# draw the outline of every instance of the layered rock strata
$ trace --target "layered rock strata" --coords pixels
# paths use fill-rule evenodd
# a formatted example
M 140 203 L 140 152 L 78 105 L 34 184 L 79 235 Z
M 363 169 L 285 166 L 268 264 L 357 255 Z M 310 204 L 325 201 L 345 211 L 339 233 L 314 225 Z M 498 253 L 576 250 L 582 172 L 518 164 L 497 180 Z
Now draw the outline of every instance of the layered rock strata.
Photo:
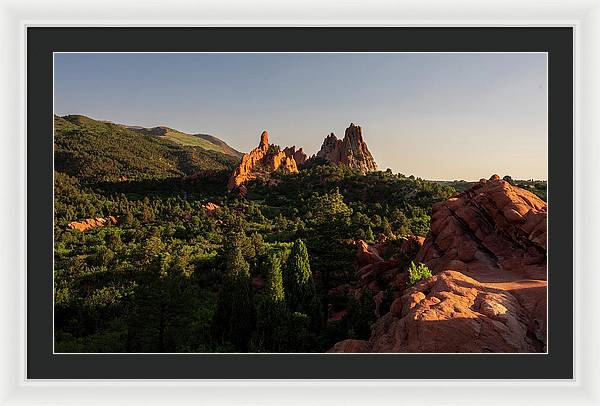
M 530 192 L 511 185 L 495 175 L 455 197 L 434 205 L 430 233 L 414 259 L 426 264 L 434 274 L 413 286 L 399 291 L 388 312 L 374 323 L 369 340 L 346 340 L 334 345 L 331 352 L 545 352 L 547 343 L 546 331 L 547 313 L 547 279 L 546 258 L 547 204 Z

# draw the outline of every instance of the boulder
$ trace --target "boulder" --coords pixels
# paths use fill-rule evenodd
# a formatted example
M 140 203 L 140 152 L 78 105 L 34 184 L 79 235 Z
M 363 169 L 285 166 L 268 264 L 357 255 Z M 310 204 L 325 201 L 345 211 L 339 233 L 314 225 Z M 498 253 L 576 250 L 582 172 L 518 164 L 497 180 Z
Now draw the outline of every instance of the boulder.
M 104 218 L 97 218 L 87 219 L 79 221 L 70 222 L 67 226 L 68 229 L 72 229 L 77 230 L 84 232 L 90 229 L 98 227 L 103 227 L 109 225 L 117 224 L 117 218 L 114 216 L 109 216 Z

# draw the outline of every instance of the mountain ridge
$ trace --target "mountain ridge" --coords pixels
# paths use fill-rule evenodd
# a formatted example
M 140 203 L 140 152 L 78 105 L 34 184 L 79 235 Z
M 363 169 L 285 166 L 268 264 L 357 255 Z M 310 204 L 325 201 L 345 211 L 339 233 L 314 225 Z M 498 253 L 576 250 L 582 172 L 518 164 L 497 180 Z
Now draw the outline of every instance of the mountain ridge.
M 146 134 L 112 123 L 95 120 L 83 115 L 67 115 L 62 117 L 54 115 L 55 170 L 89 181 L 111 181 L 136 180 L 153 178 L 160 179 L 193 175 L 206 171 L 230 171 L 237 162 L 239 158 L 224 153 L 195 146 L 182 145 L 167 139 Z
M 224 154 L 239 158 L 243 157 L 243 152 L 238 151 L 229 145 L 224 141 L 213 135 L 201 133 L 193 134 L 182 131 L 163 125 L 151 127 L 147 127 L 136 125 L 132 125 L 114 122 L 110 120 L 98 120 L 85 115 L 73 114 L 61 116 L 54 115 L 64 119 L 68 117 L 77 120 L 85 122 L 91 120 L 124 128 L 131 131 L 135 131 L 145 135 L 153 136 L 168 140 L 184 146 L 194 146 L 202 148 L 206 150 L 220 152 Z

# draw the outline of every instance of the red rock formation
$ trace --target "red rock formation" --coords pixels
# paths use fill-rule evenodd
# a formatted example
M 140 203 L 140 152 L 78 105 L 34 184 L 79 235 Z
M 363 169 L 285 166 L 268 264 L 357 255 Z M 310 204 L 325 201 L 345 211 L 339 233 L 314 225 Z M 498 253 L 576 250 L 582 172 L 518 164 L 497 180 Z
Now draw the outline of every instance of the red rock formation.
M 536 314 L 545 320 L 545 281 L 509 282 L 493 285 L 485 284 L 456 271 L 446 270 L 420 282 L 412 288 L 406 290 L 403 296 L 393 302 L 389 312 L 374 324 L 370 340 L 372 352 L 540 352 L 544 350 L 545 333 L 530 334 L 538 327 L 532 316 Z M 524 294 L 530 301 L 535 298 L 538 302 L 538 309 L 529 309 L 522 300 Z
M 374 323 L 369 341 L 361 346 L 338 343 L 330 351 L 347 351 L 366 348 L 373 352 L 544 352 L 546 348 L 547 273 L 546 268 L 546 204 L 534 195 L 494 176 L 488 181 L 482 180 L 479 184 L 453 198 L 434 206 L 430 233 L 417 255 L 417 259 L 425 263 L 435 275 L 399 292 L 388 313 Z
M 424 238 L 417 236 L 409 236 L 403 238 L 399 241 L 389 241 L 384 238 L 379 239 L 379 243 L 369 245 L 360 239 L 357 244 L 356 264 L 359 269 L 357 271 L 360 283 L 359 290 L 368 287 L 374 295 L 377 295 L 391 285 L 394 290 L 403 290 L 406 285 L 406 274 L 401 268 L 401 264 L 405 262 L 407 258 L 413 258 L 415 254 L 423 244 Z M 383 260 L 380 255 L 384 250 L 388 249 L 391 243 L 394 250 L 392 257 L 388 260 Z
M 287 173 L 294 173 L 298 171 L 296 162 L 291 151 L 280 151 L 274 154 L 269 154 L 269 148 L 268 135 L 267 131 L 263 131 L 259 145 L 249 153 L 243 155 L 241 162 L 231 176 L 228 182 L 228 190 L 232 190 L 238 188 L 248 181 L 261 177 L 268 177 L 268 174 L 276 170 L 280 169 Z
M 207 203 L 202 205 L 202 206 L 208 213 L 212 213 L 218 209 L 220 208 L 220 206 L 214 203 L 210 202 Z
M 356 261 L 359 268 L 360 268 L 366 265 L 372 264 L 383 261 L 375 247 L 369 246 L 366 242 L 362 240 L 358 240 L 357 243 Z
M 254 149 L 249 153 L 243 155 L 241 162 L 229 179 L 228 184 L 228 189 L 231 190 L 241 185 L 247 181 L 256 177 L 253 173 L 254 169 L 266 155 L 269 149 L 268 136 L 268 131 L 263 131 L 260 142 L 258 147 Z
M 322 145 L 321 150 L 317 153 L 317 157 L 322 158 L 333 163 L 341 163 L 364 173 L 377 170 L 377 166 L 362 136 L 362 127 L 352 124 L 346 129 L 344 139 L 340 140 L 332 133 L 325 139 Z
M 295 146 L 291 146 L 293 147 L 287 147 L 283 150 L 285 154 L 289 157 L 292 157 L 298 166 L 302 165 L 303 164 L 307 161 L 308 157 L 307 156 L 304 152 L 302 148 L 299 148 L 297 151 Z
M 427 263 L 434 273 L 447 269 L 448 264 L 453 261 L 459 261 L 470 264 L 469 268 L 479 271 L 492 269 L 515 272 L 525 278 L 546 279 L 546 238 L 547 204 L 527 190 L 512 186 L 495 175 L 489 181 L 481 180 L 479 184 L 451 199 L 434 205 L 431 223 L 431 232 L 416 260 Z
M 268 171 L 272 172 L 281 168 L 284 172 L 289 173 L 294 173 L 298 172 L 297 165 L 293 157 L 287 156 L 284 151 L 281 151 L 276 154 L 271 156 L 266 157 L 266 165 Z
M 101 227 L 113 224 L 117 224 L 117 218 L 114 216 L 110 216 L 105 218 L 100 218 L 86 219 L 82 221 L 77 222 L 77 221 L 72 222 L 67 225 L 68 228 L 78 230 L 84 232 L 92 228 Z

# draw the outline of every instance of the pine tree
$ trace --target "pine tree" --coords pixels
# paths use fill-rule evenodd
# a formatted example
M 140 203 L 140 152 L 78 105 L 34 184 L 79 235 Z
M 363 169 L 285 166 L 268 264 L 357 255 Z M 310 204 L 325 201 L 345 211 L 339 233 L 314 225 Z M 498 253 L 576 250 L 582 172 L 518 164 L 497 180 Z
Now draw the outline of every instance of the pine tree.
M 363 339 L 367 339 L 370 335 L 370 327 L 374 319 L 374 305 L 373 296 L 371 290 L 367 288 L 361 295 L 360 298 L 352 298 L 349 304 L 347 320 L 349 324 L 349 331 L 348 335 L 352 338 Z
M 311 254 L 311 263 L 315 269 L 318 269 L 320 278 L 319 282 L 323 289 L 329 289 L 342 283 L 348 277 L 342 276 L 340 270 L 351 269 L 352 248 L 344 241 L 352 237 L 355 229 L 352 223 L 352 216 L 353 210 L 344 202 L 344 198 L 337 188 L 330 193 L 323 195 L 313 194 L 309 200 L 307 205 L 313 216 L 307 216 L 307 225 L 311 232 L 304 234 L 306 242 Z
M 132 299 L 131 308 L 127 318 L 127 351 L 136 352 L 176 352 L 181 348 L 185 348 L 193 338 L 188 333 L 188 327 L 194 318 L 193 297 L 193 290 L 188 278 L 172 267 L 173 263 L 171 254 L 162 252 L 156 255 L 150 265 L 137 277 L 135 293 Z
M 371 226 L 369 225 L 366 232 L 365 236 L 365 240 L 370 243 L 374 242 L 375 239 Z
M 291 312 L 297 312 L 306 314 L 310 318 L 313 329 L 318 330 L 321 323 L 321 306 L 316 294 L 316 290 L 310 266 L 306 244 L 300 239 L 295 241 L 288 259 L 283 278 L 283 283 L 286 301 L 288 308 Z
M 281 268 L 281 261 L 279 257 L 275 255 L 270 255 L 267 261 L 267 278 L 265 288 L 266 295 L 271 303 L 279 303 L 284 302 L 284 292 Z
M 391 226 L 387 218 L 385 216 L 383 219 L 382 225 L 383 233 L 386 237 L 391 238 L 395 238 L 394 234 L 393 234 Z
M 246 351 L 250 336 L 254 327 L 255 313 L 249 266 L 242 254 L 241 248 L 234 243 L 226 256 L 225 272 L 223 284 L 220 292 L 215 313 L 213 319 L 213 331 L 216 335 L 217 341 L 221 343 L 230 342 L 240 351 Z
M 307 249 L 303 241 L 299 239 L 294 244 L 289 256 L 283 279 L 287 302 L 290 310 L 302 312 L 306 310 L 306 306 L 310 301 L 311 297 L 315 295 L 315 288 L 310 267 Z
M 286 350 L 287 346 L 287 327 L 288 317 L 283 285 L 281 269 L 281 260 L 278 255 L 273 254 L 268 257 L 266 264 L 266 270 L 267 276 L 264 294 L 259 304 L 257 311 L 257 330 L 253 340 L 253 349 L 259 352 L 265 351 L 270 352 L 281 352 Z

